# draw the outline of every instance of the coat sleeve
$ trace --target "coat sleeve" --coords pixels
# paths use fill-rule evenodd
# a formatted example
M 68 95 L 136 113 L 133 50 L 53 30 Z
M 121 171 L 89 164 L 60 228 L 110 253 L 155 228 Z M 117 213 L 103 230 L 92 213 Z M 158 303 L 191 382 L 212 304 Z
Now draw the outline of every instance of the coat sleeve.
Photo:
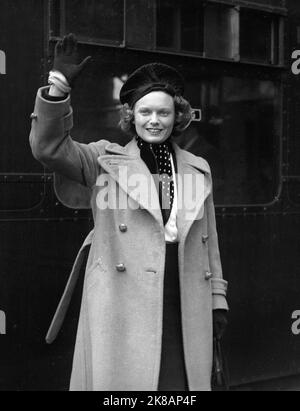
M 208 246 L 209 262 L 210 270 L 212 274 L 212 279 L 213 309 L 221 309 L 228 310 L 228 305 L 226 299 L 227 287 L 228 283 L 223 278 L 221 261 L 218 240 L 218 236 L 216 226 L 215 210 L 212 190 L 207 199 L 207 206 L 208 228 Z
M 70 131 L 73 126 L 73 114 L 70 102 L 70 96 L 63 100 L 57 101 L 52 101 L 45 99 L 42 95 L 42 91 L 49 88 L 47 86 L 39 89 L 37 94 L 34 111 L 32 118 L 32 124 L 29 138 L 33 156 L 44 165 L 59 175 L 89 188 L 93 188 L 98 174 L 99 168 L 97 161 L 98 156 L 103 152 L 104 147 L 109 141 L 103 140 L 88 144 L 82 144 L 73 140 L 70 135 Z

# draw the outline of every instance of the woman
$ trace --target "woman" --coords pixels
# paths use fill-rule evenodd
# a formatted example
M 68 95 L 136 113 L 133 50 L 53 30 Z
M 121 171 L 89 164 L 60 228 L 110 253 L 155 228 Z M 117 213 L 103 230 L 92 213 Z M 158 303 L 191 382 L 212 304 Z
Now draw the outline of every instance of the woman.
M 227 282 L 223 280 L 215 221 L 210 168 L 205 160 L 179 148 L 172 139 L 188 126 L 192 118 L 191 105 L 182 97 L 184 86 L 182 78 L 174 68 L 157 63 L 143 66 L 131 75 L 122 87 L 120 98 L 123 107 L 121 119 L 121 128 L 132 133 L 133 139 L 124 147 L 103 139 L 87 145 L 74 142 L 68 134 L 72 127 L 72 112 L 69 94 L 74 80 L 85 66 L 89 58 L 77 65 L 76 40 L 72 34 L 56 44 L 53 70 L 49 78 L 50 86 L 38 90 L 30 138 L 33 156 L 55 172 L 55 188 L 57 196 L 66 206 L 93 208 L 95 227 L 84 243 L 75 262 L 69 281 L 47 336 L 48 343 L 54 340 L 63 321 L 76 281 L 85 250 L 91 245 L 87 264 L 71 379 L 71 390 L 210 390 L 213 326 L 216 337 L 220 337 L 226 325 L 226 297 Z M 192 198 L 196 193 L 196 202 Z

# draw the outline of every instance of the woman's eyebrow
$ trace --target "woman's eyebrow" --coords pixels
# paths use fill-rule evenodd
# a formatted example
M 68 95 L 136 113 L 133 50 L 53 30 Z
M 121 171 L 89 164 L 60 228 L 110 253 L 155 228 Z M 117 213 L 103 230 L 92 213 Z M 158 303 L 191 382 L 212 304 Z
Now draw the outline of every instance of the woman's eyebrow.
M 152 109 L 161 110 L 171 110 L 171 107 L 167 106 L 156 107 L 148 106 L 142 106 L 138 107 L 138 110 L 149 109 L 147 110 L 151 109 L 152 111 Z

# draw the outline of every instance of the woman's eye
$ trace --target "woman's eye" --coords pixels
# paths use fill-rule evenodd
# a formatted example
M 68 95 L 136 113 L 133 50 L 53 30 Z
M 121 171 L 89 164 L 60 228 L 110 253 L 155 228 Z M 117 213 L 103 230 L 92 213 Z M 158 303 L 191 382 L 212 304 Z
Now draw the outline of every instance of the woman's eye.
M 141 110 L 140 113 L 142 115 L 150 115 L 150 111 L 148 110 Z
M 169 112 L 167 111 L 163 111 L 159 113 L 160 115 L 165 117 L 169 115 Z

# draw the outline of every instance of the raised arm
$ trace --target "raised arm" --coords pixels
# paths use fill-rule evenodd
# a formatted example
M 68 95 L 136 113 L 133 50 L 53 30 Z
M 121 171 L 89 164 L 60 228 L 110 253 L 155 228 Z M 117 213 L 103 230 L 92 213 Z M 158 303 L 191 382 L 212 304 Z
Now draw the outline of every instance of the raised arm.
M 93 186 L 97 177 L 98 169 L 97 158 L 103 151 L 107 141 L 101 140 L 95 143 L 83 144 L 73 141 L 70 135 L 70 131 L 73 125 L 72 110 L 70 103 L 70 86 L 73 86 L 76 78 L 82 71 L 90 58 L 89 56 L 78 65 L 77 43 L 76 39 L 72 34 L 67 36 L 56 44 L 54 61 L 52 73 L 53 83 L 49 88 L 49 86 L 39 89 L 37 94 L 34 111 L 32 118 L 32 125 L 30 135 L 30 143 L 33 155 L 39 161 L 53 171 L 81 184 L 89 187 Z

